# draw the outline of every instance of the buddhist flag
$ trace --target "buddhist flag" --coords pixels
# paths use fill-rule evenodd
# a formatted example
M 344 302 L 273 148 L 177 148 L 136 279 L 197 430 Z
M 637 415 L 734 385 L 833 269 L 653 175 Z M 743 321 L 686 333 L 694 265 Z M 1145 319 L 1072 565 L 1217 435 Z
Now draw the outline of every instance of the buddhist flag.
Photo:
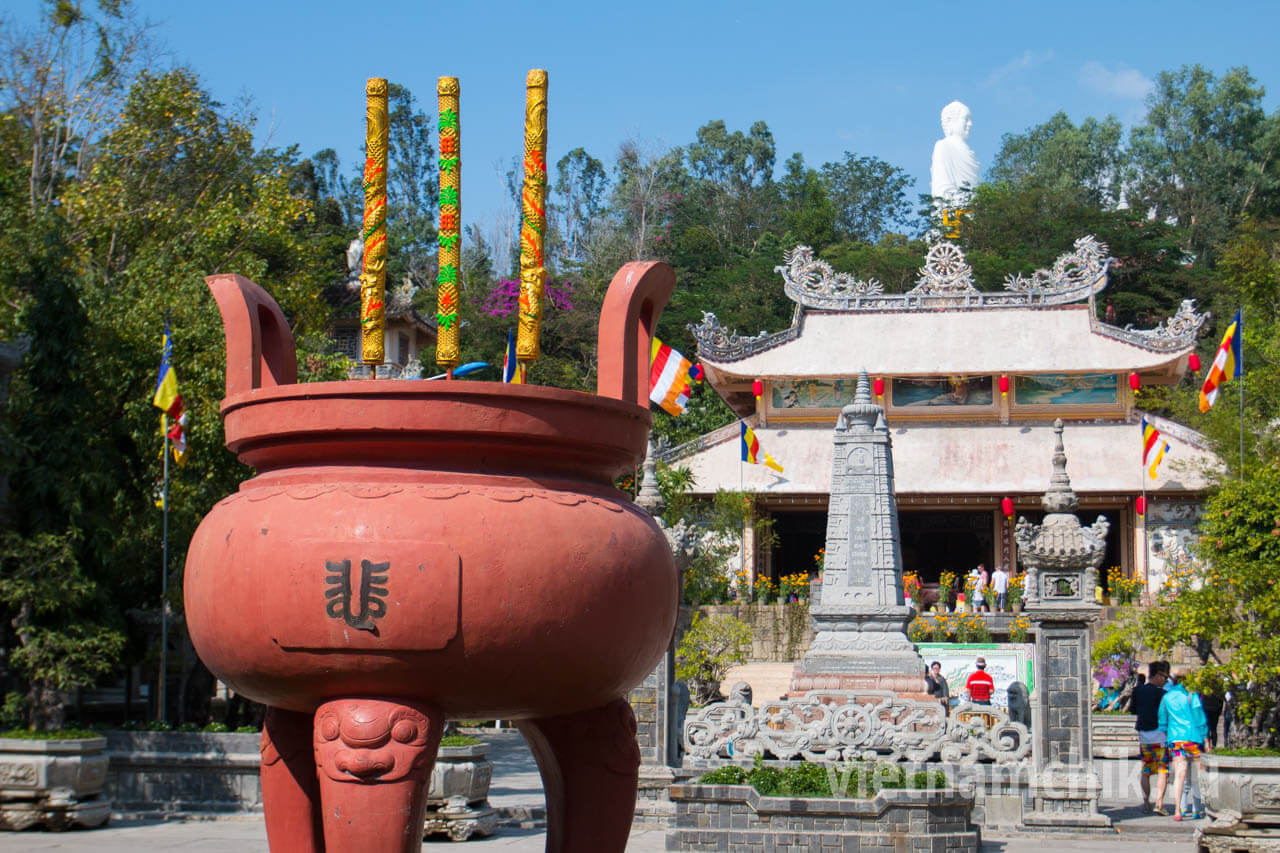
M 677 416 L 683 413 L 691 393 L 689 383 L 692 362 L 654 336 L 651 348 L 650 400 L 672 415 Z
M 1155 427 L 1148 422 L 1144 416 L 1141 422 L 1143 437 L 1143 467 L 1148 471 L 1151 478 L 1155 479 L 1157 475 L 1157 470 L 1166 453 L 1171 449 L 1169 444 L 1163 440 L 1162 435 Z
M 172 340 L 168 321 L 166 320 L 161 364 L 152 403 L 174 421 L 171 427 L 166 427 L 166 435 L 173 442 L 174 456 L 179 465 L 185 464 L 187 448 L 185 434 L 187 420 L 181 395 L 178 391 L 176 372 L 172 366 L 173 357 Z
M 519 364 L 516 354 L 516 340 L 513 332 L 509 329 L 508 333 L 507 346 L 503 366 L 503 382 L 511 384 L 523 384 L 525 380 L 525 367 Z
M 1239 310 L 1224 335 L 1218 351 L 1205 379 L 1199 397 L 1199 407 L 1201 412 L 1206 412 L 1214 405 L 1221 385 L 1230 379 L 1241 376 L 1242 355 L 1241 350 L 1241 311 Z
M 762 464 L 782 474 L 783 468 L 767 453 L 762 450 L 753 430 L 740 420 L 741 434 L 741 460 L 753 464 Z

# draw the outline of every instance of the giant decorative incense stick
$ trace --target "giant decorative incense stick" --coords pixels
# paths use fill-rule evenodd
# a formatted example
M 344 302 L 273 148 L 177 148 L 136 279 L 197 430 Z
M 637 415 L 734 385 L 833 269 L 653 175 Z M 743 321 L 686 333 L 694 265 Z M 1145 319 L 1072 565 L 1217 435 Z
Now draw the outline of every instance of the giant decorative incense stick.
M 460 265 L 460 130 L 459 107 L 460 87 L 457 77 L 440 77 L 437 85 L 439 118 L 439 177 L 438 282 L 437 312 L 438 330 L 436 360 L 441 367 L 451 369 L 460 363 L 458 310 L 459 298 L 458 278 Z
M 526 102 L 520 267 L 519 321 L 516 355 L 522 369 L 538 358 L 541 314 L 545 272 L 543 261 L 545 230 L 545 195 L 547 176 L 546 158 L 547 102 L 548 75 L 545 70 L 535 69 L 528 72 Z
M 366 156 L 363 185 L 364 193 L 364 214 L 362 235 L 364 244 L 361 291 L 362 362 L 369 365 L 381 365 L 384 361 L 386 225 L 388 134 L 388 87 L 386 78 L 370 78 L 367 83 Z

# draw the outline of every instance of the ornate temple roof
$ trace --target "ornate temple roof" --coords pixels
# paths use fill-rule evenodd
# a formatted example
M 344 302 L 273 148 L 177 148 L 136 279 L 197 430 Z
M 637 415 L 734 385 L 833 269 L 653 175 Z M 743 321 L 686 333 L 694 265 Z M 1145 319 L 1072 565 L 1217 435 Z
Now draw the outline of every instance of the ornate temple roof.
M 703 323 L 690 326 L 698 343 L 699 356 L 712 377 L 813 377 L 851 374 L 863 368 L 881 375 L 941 375 L 1007 372 L 1106 372 L 1151 371 L 1179 375 L 1208 314 L 1196 313 L 1193 300 L 1184 301 L 1175 316 L 1152 329 L 1119 328 L 1096 319 L 1092 297 L 1107 285 L 1107 247 L 1086 236 L 1049 269 L 1007 278 L 1003 292 L 982 292 L 973 287 L 971 270 L 960 248 L 947 242 L 932 245 L 916 287 L 904 294 L 884 294 L 880 283 L 837 273 L 805 246 L 797 247 L 776 270 L 782 275 L 785 292 L 797 305 L 792 325 L 782 331 L 747 337 L 724 329 L 713 314 L 704 314 Z
M 1052 474 L 1052 459 L 1045 451 L 1056 439 L 1050 421 L 1012 425 L 955 423 L 890 425 L 896 490 L 899 495 L 1029 495 L 1042 493 Z M 830 490 L 833 417 L 831 424 L 776 423 L 752 426 L 761 446 L 784 467 L 784 473 L 740 462 L 737 422 L 665 453 L 660 459 L 687 467 L 693 472 L 697 493 L 713 492 L 719 487 L 792 496 L 826 496 Z M 1134 423 L 1069 422 L 1065 426 L 1065 440 L 1072 449 L 1072 482 L 1077 492 L 1091 494 L 1130 494 L 1142 491 L 1144 472 L 1139 460 L 1140 435 L 1136 412 Z M 1147 494 L 1200 492 L 1208 486 L 1202 469 L 1219 464 L 1196 432 L 1163 418 L 1147 415 L 1171 446 L 1157 479 L 1145 479 Z

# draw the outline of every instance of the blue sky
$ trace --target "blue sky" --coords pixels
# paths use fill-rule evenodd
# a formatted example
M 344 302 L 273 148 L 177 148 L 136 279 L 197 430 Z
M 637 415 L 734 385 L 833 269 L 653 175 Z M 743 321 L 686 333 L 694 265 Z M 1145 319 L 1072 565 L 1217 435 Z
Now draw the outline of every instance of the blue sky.
M 1141 119 L 1146 88 L 1159 72 L 1198 62 L 1218 74 L 1242 64 L 1268 89 L 1267 108 L 1274 111 L 1280 91 L 1280 53 L 1275 47 L 1280 4 L 1179 2 L 975 3 L 871 2 L 704 2 L 592 3 L 424 2 L 338 3 L 331 0 L 218 0 L 210 3 L 134 0 L 173 62 L 191 66 L 220 101 L 250 95 L 259 117 L 259 140 L 275 145 L 298 144 L 304 155 L 333 146 L 348 167 L 357 159 L 363 136 L 364 79 L 382 75 L 411 88 L 426 111 L 434 115 L 436 77 L 447 74 L 461 78 L 464 219 L 491 223 L 504 195 L 494 162 L 507 162 L 521 150 L 524 72 L 536 66 L 549 69 L 549 163 L 578 145 L 609 164 L 623 139 L 633 138 L 655 149 L 690 142 L 699 126 L 716 118 L 744 132 L 754 120 L 765 119 L 776 138 L 779 165 L 796 150 L 813 166 L 841 157 L 844 150 L 881 157 L 917 178 L 913 193 L 927 192 L 930 151 L 940 134 L 939 110 L 953 98 L 966 102 L 974 113 L 970 143 L 986 171 L 1005 132 L 1020 132 L 1063 109 L 1074 121 L 1113 114 L 1128 123 Z M 38 0 L 11 0 L 10 11 L 25 21 L 36 18 Z

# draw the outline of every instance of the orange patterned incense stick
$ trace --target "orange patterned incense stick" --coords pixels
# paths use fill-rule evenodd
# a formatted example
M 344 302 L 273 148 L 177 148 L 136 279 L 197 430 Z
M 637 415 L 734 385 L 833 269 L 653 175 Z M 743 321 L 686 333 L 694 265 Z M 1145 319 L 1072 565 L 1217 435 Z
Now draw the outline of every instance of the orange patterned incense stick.
M 459 109 L 460 87 L 457 77 L 440 77 L 437 85 L 439 120 L 439 177 L 438 282 L 437 312 L 438 330 L 436 361 L 441 367 L 452 368 L 460 363 L 458 311 L 459 307 L 460 231 L 460 126 Z
M 362 360 L 364 364 L 377 365 L 384 363 L 385 285 L 388 124 L 388 87 L 386 78 L 371 78 L 367 81 L 366 160 L 364 173 L 363 264 L 361 278 L 361 308 Z
M 520 255 L 520 285 L 518 333 L 516 355 L 523 368 L 538 358 L 542 300 L 545 276 L 543 260 L 545 225 L 545 197 L 547 177 L 546 152 L 548 76 L 546 70 L 536 69 L 528 72 L 526 105 Z

